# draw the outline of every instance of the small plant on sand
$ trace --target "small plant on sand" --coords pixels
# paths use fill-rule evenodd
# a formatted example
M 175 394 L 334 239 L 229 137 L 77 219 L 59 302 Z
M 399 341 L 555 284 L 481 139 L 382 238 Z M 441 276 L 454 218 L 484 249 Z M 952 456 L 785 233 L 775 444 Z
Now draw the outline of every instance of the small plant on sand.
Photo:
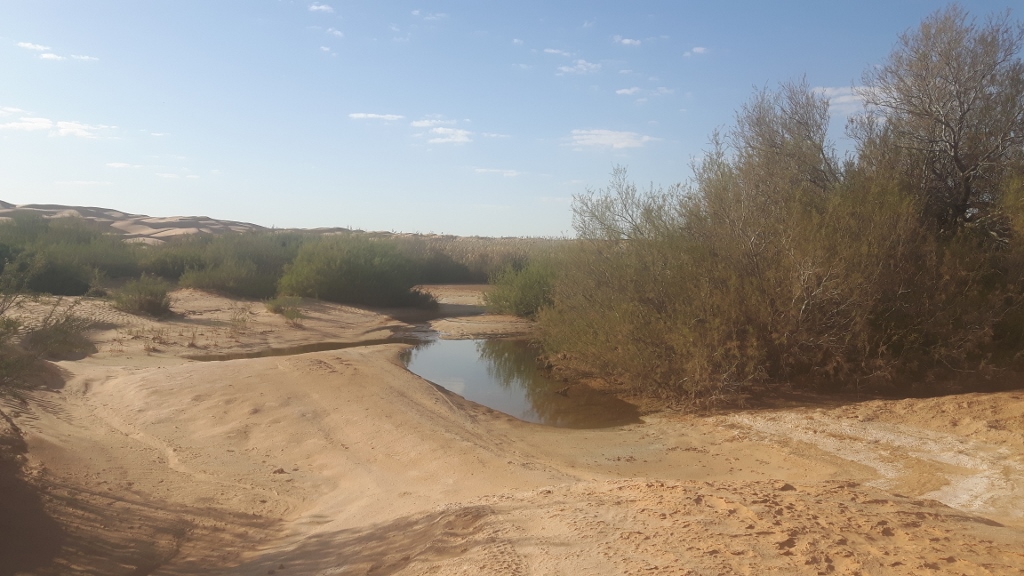
M 95 351 L 92 343 L 85 337 L 85 333 L 92 324 L 90 320 L 75 313 L 78 302 L 65 305 L 63 298 L 57 298 L 47 314 L 38 325 L 23 336 L 21 343 L 23 348 L 36 358 L 46 358 L 57 359 Z
M 138 279 L 130 281 L 114 296 L 114 306 L 123 311 L 135 314 L 141 314 L 156 317 L 165 316 L 170 313 L 170 300 L 167 293 L 169 287 L 164 281 L 152 276 L 144 275 Z
M 265 303 L 266 309 L 272 313 L 282 315 L 288 324 L 296 327 L 301 326 L 303 315 L 300 308 L 301 299 L 297 297 L 279 297 L 269 300 Z
M 247 328 L 251 320 L 252 310 L 252 305 L 248 303 L 233 302 L 230 310 L 231 316 L 229 321 L 233 332 L 238 333 L 244 332 Z

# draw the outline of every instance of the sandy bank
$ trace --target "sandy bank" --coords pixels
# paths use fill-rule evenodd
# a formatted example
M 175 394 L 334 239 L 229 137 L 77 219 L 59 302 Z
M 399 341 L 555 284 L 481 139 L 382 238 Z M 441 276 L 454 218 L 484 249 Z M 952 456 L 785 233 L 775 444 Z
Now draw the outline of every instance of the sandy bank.
M 2 403 L 26 439 L 28 483 L 39 493 L 41 517 L 61 526 L 59 534 L 38 531 L 36 564 L 25 572 L 33 574 L 772 574 L 1020 574 L 1024 567 L 1024 393 L 850 404 L 836 408 L 748 412 L 707 418 L 657 413 L 638 425 L 602 430 L 564 430 L 526 424 L 461 399 L 405 371 L 398 358 L 403 345 L 393 344 L 282 357 L 203 363 L 182 359 L 196 350 L 240 351 L 313 342 L 372 340 L 410 326 L 393 315 L 311 302 L 301 328 L 290 325 L 256 305 L 240 304 L 193 290 L 175 293 L 176 319 L 158 323 L 122 315 L 97 300 L 81 306 L 106 324 L 96 334 L 98 353 L 82 360 L 59 362 L 63 385 Z M 502 324 L 500 319 L 465 316 L 445 322 Z M 453 298 L 449 305 L 476 306 Z

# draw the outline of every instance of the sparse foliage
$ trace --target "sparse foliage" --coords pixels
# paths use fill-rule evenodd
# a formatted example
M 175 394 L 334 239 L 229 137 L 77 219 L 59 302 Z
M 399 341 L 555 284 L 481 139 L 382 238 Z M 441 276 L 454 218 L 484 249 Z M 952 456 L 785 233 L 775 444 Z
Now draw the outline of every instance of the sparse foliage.
M 1011 20 L 1009 11 L 993 16 L 980 25 L 961 7 L 955 4 L 928 17 L 917 30 L 905 32 L 883 66 L 867 71 L 861 93 L 876 119 L 860 135 L 886 139 L 887 144 L 905 149 L 914 172 L 911 176 L 925 200 L 924 207 L 942 231 L 953 232 L 968 224 L 982 224 L 998 235 L 1000 223 L 992 221 L 1008 171 L 1019 168 L 1024 154 L 1024 61 L 1020 60 L 1024 41 L 1024 25 Z
M 160 317 L 167 315 L 170 311 L 170 299 L 168 295 L 168 287 L 167 283 L 153 276 L 144 275 L 138 279 L 130 281 L 123 286 L 114 296 L 114 306 L 129 313 Z

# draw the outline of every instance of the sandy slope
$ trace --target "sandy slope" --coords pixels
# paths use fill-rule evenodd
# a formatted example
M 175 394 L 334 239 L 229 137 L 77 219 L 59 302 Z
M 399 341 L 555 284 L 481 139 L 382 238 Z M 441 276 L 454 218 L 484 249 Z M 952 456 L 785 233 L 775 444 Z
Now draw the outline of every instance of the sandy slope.
M 105 208 L 39 204 L 15 205 L 0 201 L 0 220 L 7 219 L 16 214 L 32 214 L 47 218 L 82 218 L 108 228 L 110 232 L 137 241 L 153 244 L 160 244 L 169 238 L 183 235 L 202 234 L 215 234 L 263 230 L 263 227 L 250 223 L 220 220 L 202 216 L 154 217 L 144 215 L 132 214 Z
M 159 324 L 119 314 L 96 300 L 79 309 L 107 323 L 97 335 L 98 353 L 82 360 L 59 362 L 62 385 L 0 404 L 21 429 L 29 449 L 26 464 L 29 485 L 42 492 L 38 505 L 29 501 L 20 514 L 39 514 L 38 527 L 16 535 L 22 548 L 1 548 L 0 573 L 54 574 L 773 574 L 1018 574 L 1024 571 L 1024 393 L 860 403 L 825 409 L 808 408 L 699 417 L 657 414 L 636 425 L 607 430 L 564 430 L 526 424 L 467 402 L 406 372 L 397 358 L 402 345 L 392 344 L 289 356 L 202 363 L 181 358 L 194 353 L 227 353 L 325 340 L 346 342 L 377 339 L 406 324 L 391 316 L 312 302 L 302 327 L 291 327 L 256 305 L 248 307 L 196 291 L 175 293 L 179 317 Z M 500 318 L 442 320 L 437 326 L 468 335 L 475 324 L 500 333 Z M 456 312 L 474 304 L 466 295 L 444 290 Z M 11 550 L 47 550 L 30 561 Z

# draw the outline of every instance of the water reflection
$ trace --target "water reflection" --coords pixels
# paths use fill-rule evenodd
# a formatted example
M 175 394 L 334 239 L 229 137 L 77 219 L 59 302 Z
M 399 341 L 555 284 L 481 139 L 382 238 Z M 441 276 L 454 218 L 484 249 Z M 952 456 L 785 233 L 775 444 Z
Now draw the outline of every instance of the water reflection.
M 612 396 L 600 393 L 581 385 L 570 386 L 548 378 L 537 362 L 537 352 L 524 341 L 492 339 L 488 340 L 437 340 L 420 344 L 405 355 L 404 360 L 409 370 L 470 400 L 526 421 L 567 428 L 599 428 L 638 422 L 639 416 L 635 407 Z

